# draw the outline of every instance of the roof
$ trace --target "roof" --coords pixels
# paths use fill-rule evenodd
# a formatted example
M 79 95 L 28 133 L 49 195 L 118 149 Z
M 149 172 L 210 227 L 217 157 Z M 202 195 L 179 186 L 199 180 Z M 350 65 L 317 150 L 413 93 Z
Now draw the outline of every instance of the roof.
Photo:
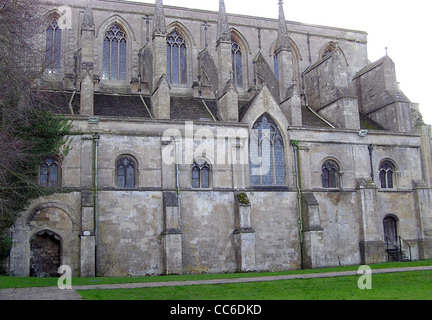
M 124 117 L 141 118 L 151 118 L 145 106 L 145 103 L 150 110 L 151 106 L 151 101 L 149 96 L 142 96 L 143 101 L 139 94 L 107 94 L 95 93 L 94 98 L 94 116 Z M 217 106 L 215 100 L 189 97 L 171 97 L 171 118 L 178 120 L 208 120 L 212 121 L 212 115 L 217 116 Z M 71 98 L 74 114 L 79 114 L 80 104 L 80 93 L 73 94 L 73 92 L 51 91 L 44 91 L 37 95 L 34 100 L 33 105 L 38 109 L 50 111 L 57 114 L 68 115 L 72 115 L 71 109 L 69 105 Z M 207 106 L 209 110 L 212 114 L 208 113 Z
M 94 98 L 94 116 L 145 118 L 151 119 L 144 102 L 150 110 L 151 101 L 149 96 L 144 96 L 142 101 L 139 94 L 107 94 L 95 93 Z M 190 97 L 171 97 L 171 119 L 176 120 L 213 121 L 212 115 L 217 118 L 217 102 L 213 99 L 205 99 Z M 33 106 L 41 110 L 47 110 L 57 114 L 68 115 L 72 115 L 71 109 L 69 105 L 72 99 L 71 105 L 75 114 L 79 114 L 80 98 L 80 93 L 73 94 L 70 90 L 66 92 L 60 91 L 44 91 L 34 96 Z M 303 104 L 302 109 L 302 119 L 304 127 L 329 128 L 330 126 L 305 106 Z M 386 130 L 381 125 L 374 121 L 362 112 L 359 113 L 360 119 L 361 129 L 374 130 Z M 256 96 L 246 101 L 239 101 L 239 119 L 241 120 L 255 100 Z

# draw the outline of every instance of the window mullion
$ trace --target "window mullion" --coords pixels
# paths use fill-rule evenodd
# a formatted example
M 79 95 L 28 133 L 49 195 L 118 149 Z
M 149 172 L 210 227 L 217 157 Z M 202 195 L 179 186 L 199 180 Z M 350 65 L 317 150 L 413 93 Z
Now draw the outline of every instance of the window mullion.
M 112 71 L 111 73 L 112 69 L 112 39 L 108 38 L 109 40 L 109 80 L 112 80 Z
M 120 56 L 121 38 L 120 40 L 117 36 L 118 43 L 117 50 L 117 80 L 120 80 Z

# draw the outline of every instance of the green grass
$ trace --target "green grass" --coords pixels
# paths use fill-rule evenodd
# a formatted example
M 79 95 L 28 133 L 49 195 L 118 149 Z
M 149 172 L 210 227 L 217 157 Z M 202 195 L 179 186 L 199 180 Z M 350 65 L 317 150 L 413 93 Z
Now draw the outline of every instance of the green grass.
M 372 276 L 372 290 L 360 290 L 357 285 L 358 276 L 352 276 L 332 278 L 306 279 L 300 279 L 253 283 L 187 286 L 152 288 L 108 290 L 79 290 L 79 294 L 86 300 L 432 300 L 432 271 L 411 272 L 384 274 L 377 274 Z
M 206 280 L 211 279 L 240 278 L 248 277 L 271 276 L 297 274 L 331 272 L 357 270 L 359 266 L 348 266 L 344 267 L 338 267 L 318 269 L 308 270 L 298 270 L 279 272 L 247 273 L 215 274 L 172 276 L 138 277 L 112 277 L 90 278 L 73 278 L 71 283 L 75 286 L 82 285 L 117 284 L 128 283 L 142 283 L 153 282 L 176 281 Z M 57 286 L 58 278 L 29 278 L 0 276 L 0 289 L 11 288 L 42 287 Z M 432 265 L 432 260 L 421 260 L 423 261 L 403 262 L 397 262 L 369 265 L 372 269 L 419 266 L 425 266 Z

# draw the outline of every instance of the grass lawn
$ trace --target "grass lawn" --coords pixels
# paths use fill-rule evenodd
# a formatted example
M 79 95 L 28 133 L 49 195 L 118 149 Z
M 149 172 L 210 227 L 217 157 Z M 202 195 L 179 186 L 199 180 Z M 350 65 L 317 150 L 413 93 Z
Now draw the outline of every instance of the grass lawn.
M 303 279 L 253 283 L 186 286 L 154 288 L 107 290 L 83 290 L 77 292 L 86 300 L 432 300 L 432 271 L 420 271 L 389 274 L 378 274 L 372 276 L 372 290 L 360 290 L 357 285 L 358 276 L 339 277 L 335 278 Z
M 317 279 L 299 279 L 293 280 L 255 283 L 193 286 L 137 289 L 125 290 L 100 290 L 78 291 L 86 299 L 131 300 L 135 299 L 146 300 L 189 300 L 217 300 L 222 299 L 226 300 L 305 299 L 351 299 L 432 299 L 432 271 L 391 274 L 379 274 L 373 275 L 373 290 L 359 290 L 357 286 L 358 276 Z M 72 286 L 123 283 L 133 283 L 199 280 L 231 278 L 270 276 L 311 273 L 333 272 L 352 270 L 357 270 L 359 266 L 349 266 L 309 270 L 297 270 L 281 272 L 249 273 L 244 274 L 238 273 L 228 274 L 138 277 L 72 278 Z M 2 276 L 0 280 L 0 289 L 34 287 L 57 286 L 58 278 L 23 278 Z M 377 269 L 401 267 L 426 266 L 432 265 L 432 260 L 424 260 L 404 263 L 398 262 L 370 265 L 371 269 Z

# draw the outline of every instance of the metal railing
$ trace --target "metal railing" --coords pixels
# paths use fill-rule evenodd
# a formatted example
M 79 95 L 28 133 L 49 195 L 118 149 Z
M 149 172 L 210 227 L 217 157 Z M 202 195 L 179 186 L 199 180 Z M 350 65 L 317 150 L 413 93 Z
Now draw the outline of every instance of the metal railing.
M 406 240 L 399 236 L 396 237 L 395 241 L 394 241 L 386 236 L 385 235 L 386 250 L 388 254 L 388 259 L 390 262 L 390 256 L 396 254 L 398 258 L 397 259 L 398 261 L 402 260 L 405 255 L 408 259 L 406 260 L 412 261 L 411 248 L 411 247 Z M 407 257 L 406 254 L 407 251 L 409 255 Z

